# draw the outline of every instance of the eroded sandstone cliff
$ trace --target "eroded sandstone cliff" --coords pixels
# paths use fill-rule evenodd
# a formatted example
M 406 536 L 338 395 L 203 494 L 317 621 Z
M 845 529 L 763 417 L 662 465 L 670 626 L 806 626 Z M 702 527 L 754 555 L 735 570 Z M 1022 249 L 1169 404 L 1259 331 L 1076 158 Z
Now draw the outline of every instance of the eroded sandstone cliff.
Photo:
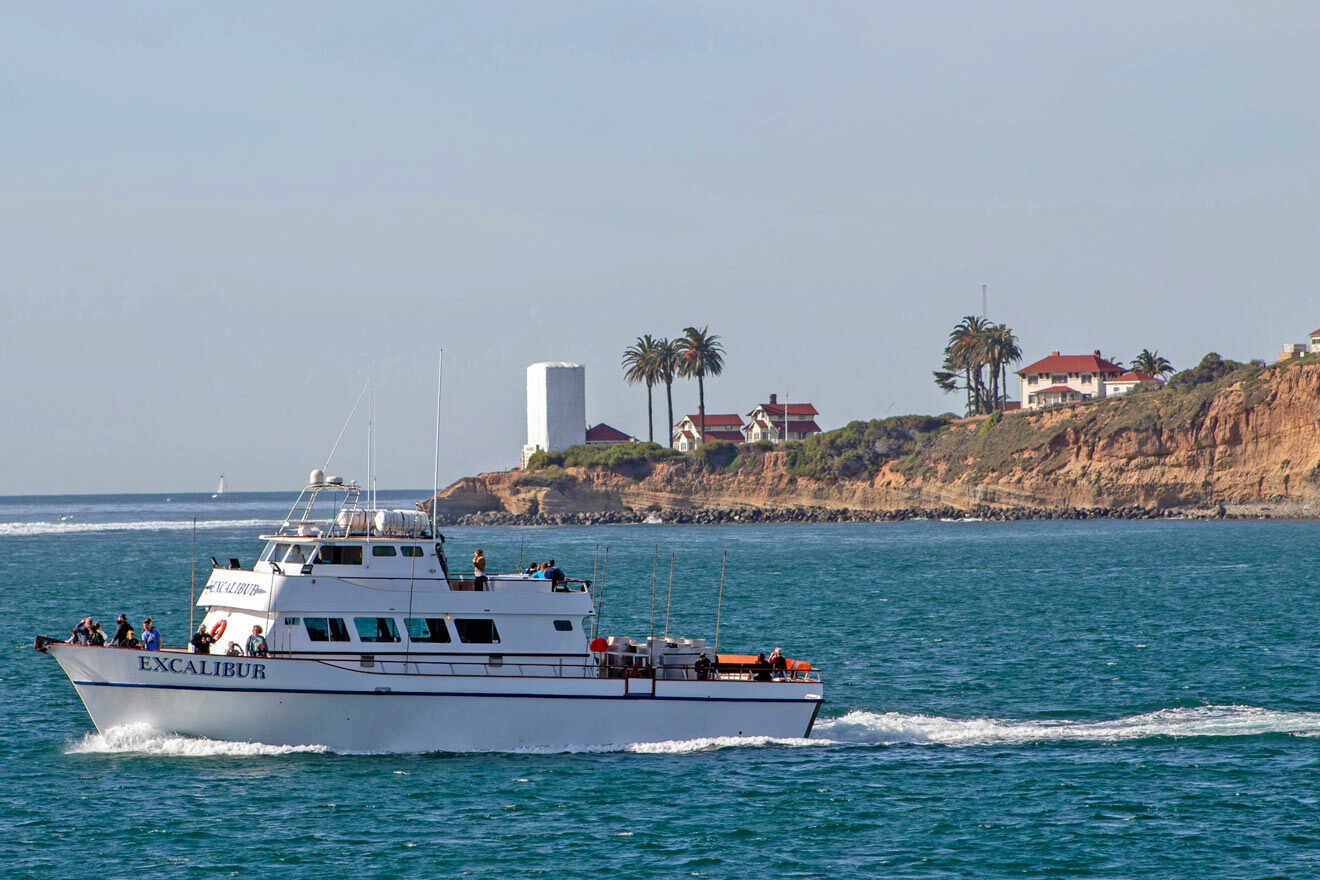
M 1242 371 L 1225 380 L 1190 388 L 1153 391 L 1034 413 L 952 421 L 922 439 L 913 452 L 870 461 L 866 471 L 849 478 L 807 473 L 787 452 L 743 449 L 723 467 L 699 466 L 691 456 L 621 467 L 562 467 L 483 474 L 459 480 L 438 495 L 438 512 L 448 517 L 490 510 L 525 516 L 562 514 L 756 508 L 766 510 L 806 507 L 848 510 L 1031 508 L 1132 508 L 1192 511 L 1220 510 L 1239 515 L 1311 516 L 1320 514 L 1320 362 L 1307 360 Z

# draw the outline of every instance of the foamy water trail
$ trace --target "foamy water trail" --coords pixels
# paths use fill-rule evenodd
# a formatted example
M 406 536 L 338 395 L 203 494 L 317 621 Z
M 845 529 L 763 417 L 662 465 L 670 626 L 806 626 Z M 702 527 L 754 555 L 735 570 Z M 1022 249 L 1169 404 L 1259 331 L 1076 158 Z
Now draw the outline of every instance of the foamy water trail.
M 196 757 L 235 756 L 239 757 L 274 756 L 303 753 L 325 753 L 327 748 L 317 745 L 291 746 L 276 746 L 259 743 L 223 741 L 161 733 L 145 724 L 133 724 L 110 728 L 102 734 L 88 734 L 79 742 L 70 746 L 66 754 L 135 754 L 172 757 Z
M 1109 742 L 1159 737 L 1229 737 L 1281 734 L 1320 736 L 1320 713 L 1279 711 L 1249 706 L 1205 706 L 1167 709 L 1112 720 L 1092 721 L 1056 720 L 1037 721 L 989 718 L 953 719 L 936 716 L 856 711 L 818 723 L 812 736 L 842 744 L 931 744 L 953 746 L 1016 744 L 1056 741 L 1094 741 Z
M 193 520 L 162 520 L 111 522 L 78 522 L 73 520 L 61 522 L 40 521 L 0 523 L 0 537 L 127 531 L 162 531 L 187 530 L 193 527 Z M 196 525 L 199 530 L 223 528 L 245 528 L 275 526 L 277 521 L 262 519 L 243 519 L 239 520 L 198 520 Z
M 1168 709 L 1110 720 L 1093 721 L 980 718 L 960 719 L 918 714 L 880 713 L 858 710 L 818 722 L 811 738 L 780 738 L 764 736 L 723 736 L 652 742 L 514 748 L 511 752 L 536 755 L 624 752 L 653 755 L 679 755 L 733 748 L 816 748 L 903 745 L 928 745 L 954 747 L 1032 744 L 1050 742 L 1112 742 L 1171 737 L 1190 738 L 1238 737 L 1277 734 L 1320 738 L 1320 713 L 1280 711 L 1248 706 L 1206 706 Z M 66 751 L 70 754 L 133 754 L 191 757 L 220 756 L 256 757 L 333 751 L 322 745 L 277 746 L 258 743 L 224 741 L 162 733 L 146 725 L 125 725 L 107 730 L 104 734 L 89 734 Z

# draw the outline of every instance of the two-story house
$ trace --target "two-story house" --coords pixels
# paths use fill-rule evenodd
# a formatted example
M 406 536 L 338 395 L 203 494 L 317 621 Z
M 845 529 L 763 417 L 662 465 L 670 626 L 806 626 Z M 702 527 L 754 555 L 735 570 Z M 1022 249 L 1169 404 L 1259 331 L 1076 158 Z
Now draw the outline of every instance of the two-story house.
M 821 430 L 813 418 L 819 413 L 811 403 L 778 403 L 776 394 L 770 394 L 768 402 L 760 404 L 747 414 L 748 420 L 741 428 L 742 438 L 745 442 L 756 442 L 762 440 L 778 443 L 787 440 L 803 440 Z
M 674 427 L 673 440 L 674 449 L 684 452 L 693 451 L 701 442 L 722 441 L 738 443 L 743 441 L 742 419 L 739 415 L 731 413 L 721 414 L 705 414 L 705 441 L 697 441 L 700 434 L 700 414 L 687 415 Z
M 1128 372 L 1125 368 L 1104 358 L 1098 349 L 1087 355 L 1062 355 L 1056 350 L 1048 356 L 1018 371 L 1022 384 L 1021 399 L 1024 408 L 1033 409 L 1096 398 L 1104 398 L 1107 393 L 1106 383 Z

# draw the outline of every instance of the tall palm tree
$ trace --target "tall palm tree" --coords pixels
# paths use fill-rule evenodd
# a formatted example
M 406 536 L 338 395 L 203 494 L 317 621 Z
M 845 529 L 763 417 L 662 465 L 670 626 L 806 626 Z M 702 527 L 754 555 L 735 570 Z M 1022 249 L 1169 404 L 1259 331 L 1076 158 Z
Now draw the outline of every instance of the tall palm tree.
M 1022 351 L 1018 343 L 1018 339 L 1007 325 L 1001 323 L 987 330 L 987 344 L 991 357 L 992 372 L 998 372 L 1003 379 L 999 384 L 998 392 L 993 401 L 996 409 L 1002 408 L 1008 397 L 1007 365 L 1021 361 Z
M 987 320 L 978 316 L 970 315 L 963 317 L 950 333 L 946 354 L 953 367 L 963 372 L 968 393 L 968 412 L 979 413 L 990 411 L 987 405 L 987 395 L 982 369 L 987 360 L 986 332 L 991 326 Z
M 650 442 L 654 442 L 652 387 L 660 380 L 658 350 L 659 342 L 648 333 L 637 338 L 636 342 L 625 350 L 622 357 L 622 365 L 624 369 L 624 378 L 628 384 L 645 384 L 647 392 L 648 420 L 648 433 Z
M 699 387 L 699 416 L 700 442 L 705 443 L 704 376 L 717 376 L 722 373 L 723 365 L 724 348 L 718 335 L 709 333 L 708 326 L 698 329 L 694 325 L 684 329 L 684 336 L 677 340 L 676 345 L 679 357 L 679 375 L 689 378 L 696 377 Z
M 658 341 L 656 349 L 657 381 L 665 383 L 668 415 L 668 448 L 672 448 L 674 423 L 673 414 L 672 386 L 678 374 L 678 351 L 676 342 L 666 338 Z
M 1158 352 L 1143 348 L 1139 355 L 1131 361 L 1130 365 L 1132 370 L 1158 377 L 1175 372 L 1175 368 L 1168 359 L 1160 356 Z

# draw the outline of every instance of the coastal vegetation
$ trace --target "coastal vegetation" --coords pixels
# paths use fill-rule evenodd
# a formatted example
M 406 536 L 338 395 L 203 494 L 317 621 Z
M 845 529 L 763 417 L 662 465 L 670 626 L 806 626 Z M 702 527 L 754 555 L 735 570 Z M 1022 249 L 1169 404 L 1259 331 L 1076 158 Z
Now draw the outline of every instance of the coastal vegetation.
M 1175 369 L 1168 359 L 1159 355 L 1158 350 L 1154 351 L 1144 348 L 1130 363 L 1130 368 L 1135 371 L 1158 377 L 1174 373 Z
M 1007 398 L 1007 366 L 1021 361 L 1022 351 L 1012 330 L 1004 324 L 993 324 L 981 317 L 969 315 L 963 317 L 950 333 L 944 352 L 943 367 L 933 373 L 936 386 L 947 392 L 964 391 L 966 395 L 965 412 L 969 415 L 987 414 L 1002 409 Z

